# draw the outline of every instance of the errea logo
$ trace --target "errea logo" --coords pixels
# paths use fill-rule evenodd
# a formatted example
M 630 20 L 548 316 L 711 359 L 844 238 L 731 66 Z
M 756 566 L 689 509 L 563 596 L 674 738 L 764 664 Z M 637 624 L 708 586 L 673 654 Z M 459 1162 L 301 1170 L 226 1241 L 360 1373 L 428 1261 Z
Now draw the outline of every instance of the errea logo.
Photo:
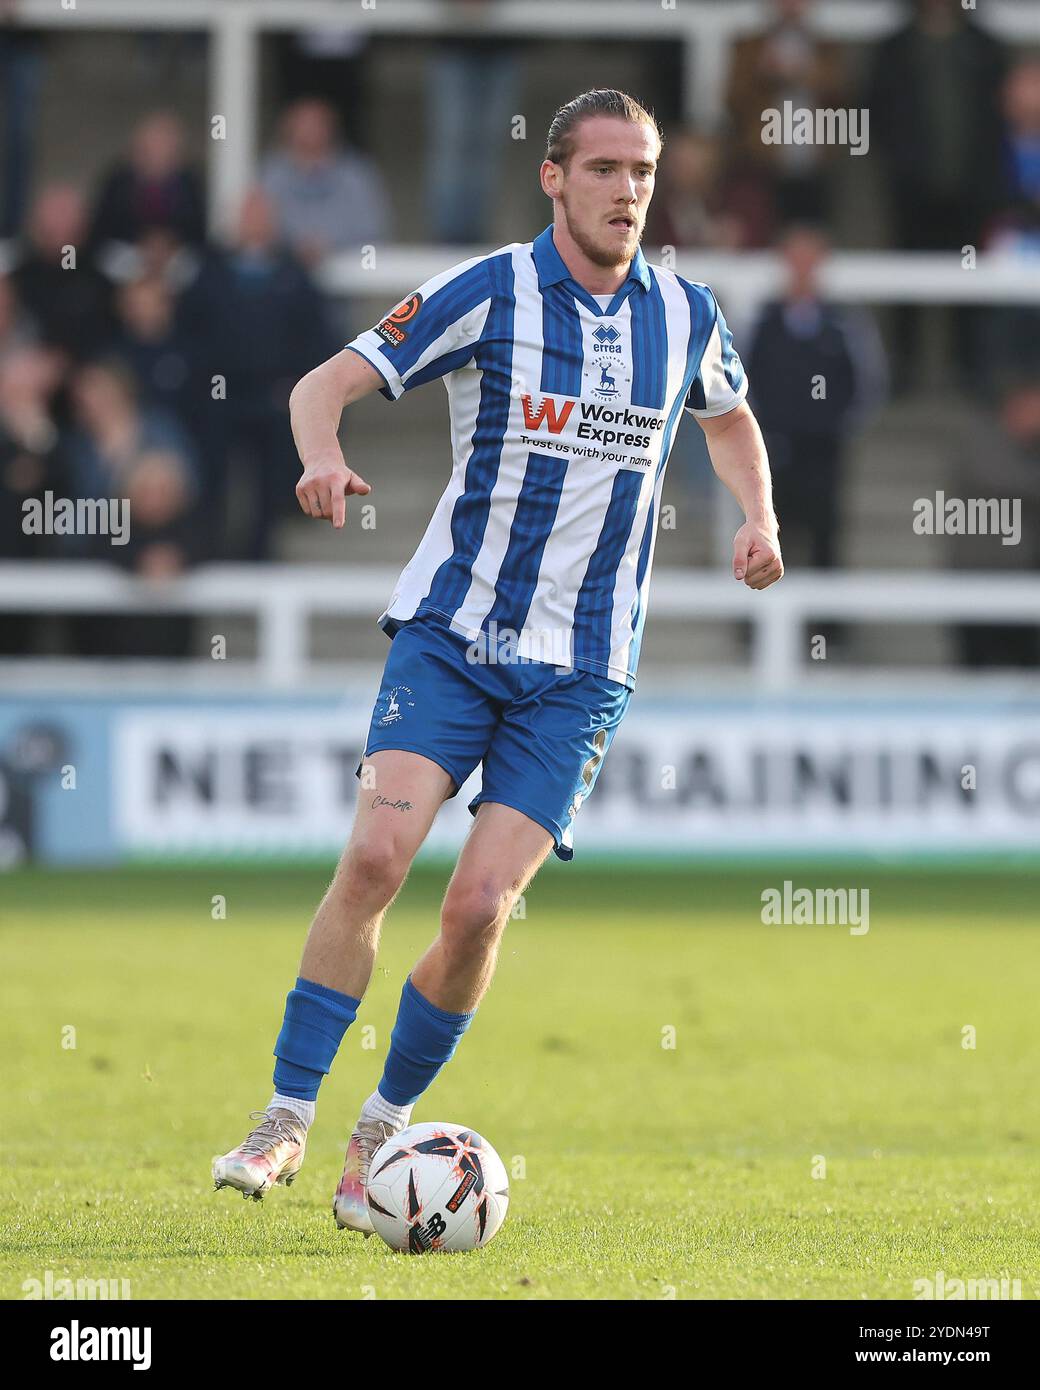
M 622 398 L 624 387 L 631 384 L 631 374 L 625 370 L 624 347 L 621 331 L 611 323 L 600 321 L 591 328 L 583 370 L 584 385 L 583 394 L 588 393 L 603 401 L 616 401 Z
M 599 323 L 591 332 L 590 336 L 593 341 L 590 350 L 591 354 L 598 358 L 596 365 L 605 359 L 599 358 L 599 354 L 610 354 L 605 360 L 613 360 L 615 365 L 619 365 L 617 360 L 624 351 L 621 332 L 611 324 Z

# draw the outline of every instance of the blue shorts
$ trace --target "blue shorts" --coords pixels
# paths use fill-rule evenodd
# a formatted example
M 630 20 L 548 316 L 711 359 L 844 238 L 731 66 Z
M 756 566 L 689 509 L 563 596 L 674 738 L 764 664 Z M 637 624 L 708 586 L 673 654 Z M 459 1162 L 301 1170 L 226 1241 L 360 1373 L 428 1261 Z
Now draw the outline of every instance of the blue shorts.
M 369 731 L 364 756 L 383 750 L 404 750 L 420 754 L 445 768 L 455 784 L 454 796 L 479 763 L 483 763 L 481 792 L 468 805 L 472 814 L 482 802 L 495 802 L 519 811 L 553 834 L 555 854 L 567 861 L 573 857 L 572 820 L 593 789 L 604 757 L 627 708 L 631 691 L 619 682 L 577 669 L 563 671 L 548 663 L 521 658 L 473 661 L 470 641 L 433 616 L 424 615 L 401 626 L 393 637 Z

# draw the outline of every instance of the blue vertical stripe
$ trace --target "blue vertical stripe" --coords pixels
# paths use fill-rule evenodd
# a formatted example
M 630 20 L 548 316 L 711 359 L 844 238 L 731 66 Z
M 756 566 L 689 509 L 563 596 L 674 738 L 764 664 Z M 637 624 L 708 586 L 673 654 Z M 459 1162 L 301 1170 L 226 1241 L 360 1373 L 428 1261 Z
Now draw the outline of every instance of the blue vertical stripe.
M 664 409 L 666 401 L 668 353 L 666 310 L 659 285 L 655 276 L 649 292 L 632 296 L 629 301 L 632 338 L 632 404 L 660 411 Z
M 674 432 L 684 406 L 690 403 L 688 397 L 698 371 L 706 343 L 705 328 L 709 336 L 714 327 L 714 320 L 709 321 L 702 298 L 694 296 L 693 287 L 680 280 L 687 298 L 690 320 L 690 333 L 688 341 L 686 371 L 665 423 L 662 440 L 661 453 L 654 481 L 655 495 L 648 512 L 641 540 L 636 575 L 636 591 L 631 613 L 633 644 L 629 660 L 629 669 L 634 670 L 637 664 L 645 616 L 642 606 L 642 587 L 649 562 L 652 539 L 657 522 L 656 487 L 670 454 Z
M 523 629 L 535 590 L 546 544 L 555 523 L 567 469 L 566 457 L 528 453 L 524 477 L 511 526 L 509 539 L 495 587 L 496 598 L 486 621 L 511 628 L 518 633 Z
M 490 296 L 491 291 L 488 278 L 489 261 L 485 260 L 444 284 L 422 304 L 411 325 L 407 325 L 405 341 L 395 348 L 381 347 L 380 351 L 403 378 L 435 341 L 460 319 Z M 406 390 L 420 384 L 420 379 L 412 379 L 405 383 Z
M 542 296 L 542 317 L 543 351 L 539 389 L 543 392 L 579 397 L 581 393 L 583 354 L 582 330 L 579 311 L 572 295 L 563 284 L 549 286 Z
M 721 309 L 716 302 L 717 316 L 717 324 L 719 329 L 723 369 L 728 383 L 735 392 L 739 391 L 745 375 L 742 363 L 734 347 L 732 335 Z
M 701 295 L 695 300 L 691 294 L 691 286 L 681 281 L 689 299 L 691 314 L 691 342 L 699 343 L 694 373 L 689 392 L 684 404 L 691 409 L 704 411 L 707 405 L 705 389 L 701 374 L 701 361 L 716 325 L 719 329 L 721 358 L 724 373 L 729 384 L 735 392 L 739 390 L 744 378 L 744 370 L 733 344 L 732 336 L 720 307 L 709 290 L 707 303 Z
M 573 610 L 572 656 L 609 666 L 611 651 L 611 625 L 617 572 L 627 548 L 644 478 L 637 470 L 618 469 L 596 547 L 589 562 Z M 663 302 L 655 281 L 649 293 L 629 294 L 631 345 L 631 359 L 633 367 L 632 405 L 663 409 L 666 379 L 667 349 Z M 635 290 L 634 280 L 626 283 Z
M 491 504 L 491 495 L 497 479 L 510 412 L 515 308 L 514 274 L 511 255 L 502 255 L 486 261 L 493 302 L 474 356 L 475 364 L 482 372 L 480 397 L 463 490 L 453 506 L 451 525 L 453 554 L 441 563 L 420 606 L 428 606 L 453 617 L 470 587 L 472 570 L 483 541 Z
M 574 654 L 608 664 L 611 646 L 611 628 L 617 572 L 628 545 L 645 475 L 623 469 L 616 480 L 599 542 L 577 598 L 574 615 Z M 664 302 L 656 276 L 652 272 L 649 292 L 632 296 L 629 301 L 632 338 L 632 405 L 660 410 L 666 406 L 668 358 L 667 320 Z M 666 461 L 677 414 L 689 383 L 687 379 L 666 423 L 654 484 Z M 651 501 L 640 553 L 640 578 L 645 571 L 655 508 Z M 637 606 L 632 613 L 633 624 L 639 619 Z M 618 480 L 623 478 L 630 480 L 619 487 Z
M 521 631 L 536 588 L 542 556 L 556 519 L 567 466 L 567 458 L 529 452 L 506 549 L 495 584 L 495 598 L 487 620 Z M 542 297 L 542 353 L 539 391 L 549 394 L 580 397 L 583 359 L 582 327 L 579 312 L 573 297 L 563 283 L 548 287 Z
M 574 610 L 572 656 L 608 666 L 611 652 L 611 627 L 617 571 L 625 554 L 645 475 L 632 469 L 619 469 L 615 477 L 602 528 L 579 591 Z

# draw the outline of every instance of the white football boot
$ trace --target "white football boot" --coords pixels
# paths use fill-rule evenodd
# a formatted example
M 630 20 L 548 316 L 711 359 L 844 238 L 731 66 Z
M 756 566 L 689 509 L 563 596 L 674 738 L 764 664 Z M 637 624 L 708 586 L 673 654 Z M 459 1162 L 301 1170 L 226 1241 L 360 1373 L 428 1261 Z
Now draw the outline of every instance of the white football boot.
M 240 1191 L 244 1198 L 261 1201 L 265 1193 L 276 1184 L 291 1185 L 303 1163 L 308 1128 L 293 1112 L 276 1108 L 271 1112 L 251 1112 L 250 1118 L 262 1121 L 248 1135 L 239 1147 L 222 1156 L 215 1157 L 211 1168 L 216 1190 L 229 1186 Z
M 344 1170 L 333 1200 L 333 1213 L 339 1228 L 362 1232 L 366 1237 L 372 1235 L 374 1230 L 367 1204 L 366 1188 L 372 1157 L 380 1146 L 403 1128 L 382 1120 L 367 1120 L 359 1118 L 346 1150 Z

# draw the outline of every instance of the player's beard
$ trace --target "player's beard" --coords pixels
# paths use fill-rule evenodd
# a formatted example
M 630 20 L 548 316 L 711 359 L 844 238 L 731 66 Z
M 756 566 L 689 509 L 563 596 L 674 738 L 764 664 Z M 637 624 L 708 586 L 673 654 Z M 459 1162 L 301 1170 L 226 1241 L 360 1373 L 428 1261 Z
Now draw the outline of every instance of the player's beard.
M 583 254 L 594 264 L 606 269 L 617 269 L 630 264 L 640 244 L 643 228 L 637 221 L 634 239 L 631 243 L 631 253 L 619 255 L 617 248 L 598 242 L 588 233 L 578 226 L 569 214 L 567 197 L 565 193 L 561 193 L 561 201 L 564 217 L 570 235 Z

